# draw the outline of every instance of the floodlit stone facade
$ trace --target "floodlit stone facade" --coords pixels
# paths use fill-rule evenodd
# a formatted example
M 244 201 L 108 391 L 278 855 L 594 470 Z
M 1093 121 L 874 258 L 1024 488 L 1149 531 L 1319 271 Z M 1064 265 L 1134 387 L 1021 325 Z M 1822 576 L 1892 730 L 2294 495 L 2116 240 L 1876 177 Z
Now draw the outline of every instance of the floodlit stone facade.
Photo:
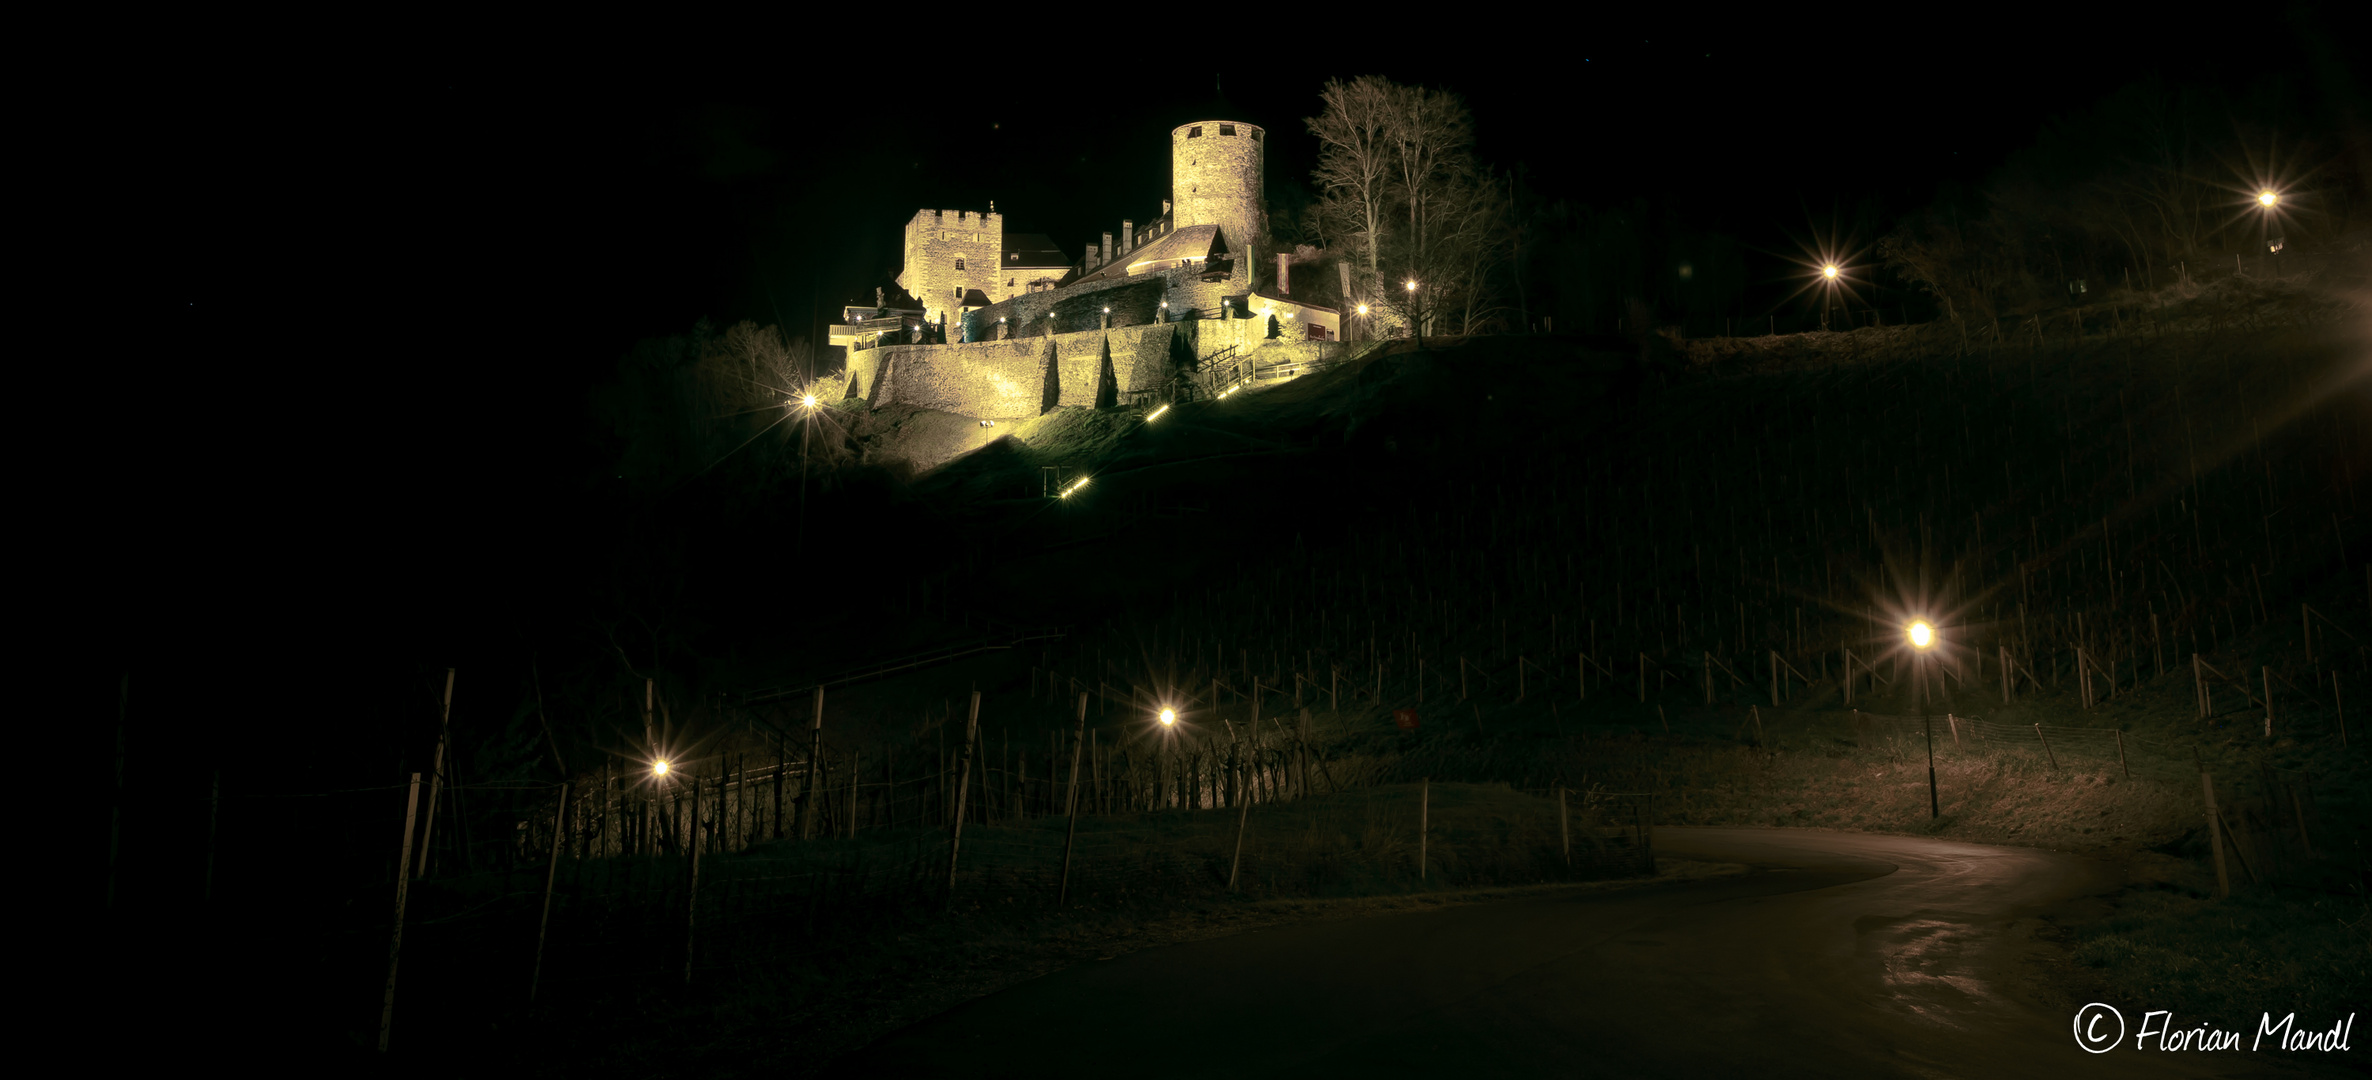
M 1222 292 L 1249 293 L 1260 254 L 1254 247 L 1265 235 L 1264 208 L 1264 174 L 1265 130 L 1239 121 L 1205 120 L 1180 125 L 1172 131 L 1172 182 L 1176 227 L 1182 229 L 1205 224 L 1218 226 L 1233 255 L 1231 275 Z
M 1002 214 L 928 209 L 919 211 L 905 227 L 903 270 L 896 282 L 922 305 L 930 322 L 950 322 L 961 314 L 963 297 L 975 289 L 994 300 L 1010 294 L 1002 264 L 1004 242 Z
M 1340 312 L 1260 285 L 1266 237 L 1264 206 L 1265 129 L 1242 121 L 1212 118 L 1179 125 L 1171 132 L 1172 191 L 1159 216 L 1140 224 L 1132 218 L 1084 246 L 1083 256 L 1067 268 L 1045 266 L 1060 254 L 1044 236 L 1008 237 L 1001 213 L 922 209 L 905 226 L 903 269 L 897 280 L 953 345 L 852 348 L 847 369 L 848 391 L 877 407 L 899 402 L 988 420 L 1032 416 L 1053 405 L 1098 405 L 1163 386 L 1177 370 L 1228 344 L 1246 351 L 1266 344 L 1267 315 L 1276 314 L 1286 341 L 1340 338 Z M 1114 348 L 1112 370 L 1100 366 L 1105 342 Z

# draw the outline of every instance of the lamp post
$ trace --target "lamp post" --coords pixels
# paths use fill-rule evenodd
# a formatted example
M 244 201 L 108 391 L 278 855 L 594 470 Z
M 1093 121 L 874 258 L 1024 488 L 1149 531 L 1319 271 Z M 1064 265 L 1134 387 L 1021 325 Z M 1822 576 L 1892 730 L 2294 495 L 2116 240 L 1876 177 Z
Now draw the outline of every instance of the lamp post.
M 1915 696 L 1918 701 L 1927 748 L 1931 802 L 1931 819 L 1940 818 L 1940 810 L 1934 761 L 1934 744 L 1925 689 L 1925 659 L 1935 640 L 1933 630 L 1925 621 L 1914 621 L 1908 628 L 1908 638 L 1914 650 L 1914 678 Z
M 794 566 L 803 563 L 804 525 L 804 497 L 807 484 L 809 455 L 808 450 L 808 441 L 813 413 L 818 404 L 818 398 L 813 392 L 802 392 L 801 397 L 786 402 L 787 406 L 796 407 L 800 412 L 801 448 L 801 478 L 797 532 L 795 539 Z
M 2274 228 L 2278 223 L 2280 193 L 2270 188 L 2265 188 L 2258 193 L 2256 200 L 2262 212 L 2260 219 L 2260 240 L 2266 246 L 2268 259 L 2282 250 L 2284 245 L 2283 238 L 2273 235 Z
M 1418 284 L 1413 278 L 1404 283 L 1408 296 L 1412 338 L 1418 350 L 1422 350 L 1422 320 L 1417 297 Z
M 1368 304 L 1360 303 L 1356 309 L 1356 315 L 1362 320 L 1360 324 L 1363 333 L 1365 329 L 1364 321 L 1368 313 Z
M 1833 308 L 1837 285 L 1842 270 L 1834 263 L 1823 264 L 1821 272 L 1823 289 L 1822 309 L 1820 315 L 1820 328 L 1824 333 L 1829 329 L 1831 309 Z

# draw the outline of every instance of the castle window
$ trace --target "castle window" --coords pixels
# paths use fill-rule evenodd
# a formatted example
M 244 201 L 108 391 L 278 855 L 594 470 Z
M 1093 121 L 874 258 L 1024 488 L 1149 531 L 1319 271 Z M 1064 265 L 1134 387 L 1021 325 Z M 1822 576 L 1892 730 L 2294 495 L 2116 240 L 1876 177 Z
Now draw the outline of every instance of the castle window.
M 1235 125 L 1231 124 L 1221 124 L 1219 134 L 1223 137 L 1231 137 L 1235 135 Z
M 960 271 L 965 270 L 965 261 L 962 257 L 955 258 L 955 270 Z
M 1188 138 L 1198 138 L 1202 136 L 1203 130 L 1201 126 L 1197 125 L 1190 128 Z
M 1011 261 L 1018 261 L 1020 255 L 1016 252 L 1014 253 L 1009 253 L 1008 258 Z
M 1251 137 L 1255 143 L 1262 142 L 1263 131 L 1256 129 L 1251 132 Z

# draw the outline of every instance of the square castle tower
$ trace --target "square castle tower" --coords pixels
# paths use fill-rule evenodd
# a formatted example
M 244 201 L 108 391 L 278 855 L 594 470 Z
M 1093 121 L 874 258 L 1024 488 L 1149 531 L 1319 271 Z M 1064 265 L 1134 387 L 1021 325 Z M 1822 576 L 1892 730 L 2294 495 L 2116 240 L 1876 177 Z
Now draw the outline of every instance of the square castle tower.
M 1002 215 L 996 211 L 920 210 L 904 227 L 903 270 L 895 282 L 918 301 L 931 322 L 954 326 L 961 318 L 966 297 L 976 290 L 987 300 L 1000 299 L 1004 292 L 1000 275 L 1004 243 Z

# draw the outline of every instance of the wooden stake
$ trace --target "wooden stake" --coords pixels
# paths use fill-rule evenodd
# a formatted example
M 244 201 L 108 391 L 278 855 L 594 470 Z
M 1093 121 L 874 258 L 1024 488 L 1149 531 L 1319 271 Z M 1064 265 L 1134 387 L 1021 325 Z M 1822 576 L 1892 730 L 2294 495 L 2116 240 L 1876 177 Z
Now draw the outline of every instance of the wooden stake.
M 1248 818 L 1249 808 L 1252 800 L 1244 789 L 1244 785 L 1239 772 L 1237 797 L 1239 805 L 1239 821 L 1235 837 L 1228 884 L 1229 893 L 1237 892 L 1241 856 Z M 1257 733 L 1256 726 L 1252 732 Z
M 1572 864 L 1571 852 L 1572 848 L 1570 830 L 1570 820 L 1567 797 L 1567 789 L 1560 784 L 1557 789 L 1560 819 L 1560 829 L 1565 863 L 1569 871 Z
M 2266 712 L 2264 726 L 2264 734 L 2269 740 L 2272 736 L 2273 718 L 2273 710 L 2271 699 L 2269 665 L 2261 667 L 2261 674 L 2264 693 L 2264 703 Z
M 2347 730 L 2344 723 L 2344 710 L 2341 698 L 2339 681 L 2335 670 L 2332 679 L 2332 689 L 2341 743 L 2343 750 L 2347 745 Z
M 1087 698 L 1082 694 L 1078 708 L 1078 725 L 1074 740 L 1074 755 L 1066 803 L 1069 820 L 1066 832 L 1063 866 L 1058 891 L 1058 907 L 1067 906 L 1067 886 L 1078 817 L 1080 790 L 1080 779 L 1086 744 L 1086 722 Z
M 2054 772 L 2057 772 L 2059 768 L 2056 764 L 2055 755 L 2051 750 L 2042 729 L 2040 722 L 2033 724 L 2039 738 L 2046 752 L 2047 757 Z
M 684 968 L 684 984 L 689 985 L 692 980 L 695 955 L 697 902 L 700 857 L 704 844 L 701 836 L 700 805 L 703 780 L 695 773 L 691 778 L 691 816 L 683 837 L 687 840 L 688 856 L 686 899 L 686 930 Z
M 555 887 L 560 852 L 564 844 L 565 827 L 569 798 L 570 786 L 565 780 L 560 787 L 559 798 L 554 815 L 551 842 L 552 849 L 548 867 L 546 889 L 539 919 L 536 949 L 528 998 L 530 1006 L 535 1001 L 540 983 L 540 970 L 545 949 L 552 898 Z
M 378 1039 L 378 1051 L 383 1054 L 388 1051 L 391 1032 L 409 881 L 411 877 L 413 838 L 419 804 L 421 774 L 413 773 L 410 780 L 404 829 L 397 868 L 395 915 L 390 947 L 389 969 L 384 991 L 382 1014 Z
M 1427 847 L 1429 836 L 1429 777 L 1421 779 L 1420 790 L 1420 855 L 1419 864 L 1421 881 L 1427 877 Z
M 443 762 L 448 746 L 450 707 L 456 670 L 449 667 L 440 716 L 440 730 L 432 761 L 429 795 L 419 846 L 419 862 L 416 876 L 426 877 L 429 860 L 430 844 L 438 799 L 441 789 Z
M 824 687 L 820 684 L 815 688 L 811 726 L 811 748 L 801 792 L 794 806 L 797 817 L 795 831 L 799 839 L 808 840 L 813 825 L 821 809 L 820 790 L 820 744 L 824 697 Z M 968 763 L 970 750 L 967 743 L 966 752 Z
M 957 782 L 951 828 L 950 851 L 946 906 L 952 911 L 963 818 L 963 809 L 968 792 L 970 762 L 977 726 L 981 696 L 976 689 L 972 692 L 966 735 L 962 751 L 962 765 Z
M 2118 751 L 2121 771 L 2125 779 L 2130 780 L 2130 775 L 2121 729 L 2114 732 Z

